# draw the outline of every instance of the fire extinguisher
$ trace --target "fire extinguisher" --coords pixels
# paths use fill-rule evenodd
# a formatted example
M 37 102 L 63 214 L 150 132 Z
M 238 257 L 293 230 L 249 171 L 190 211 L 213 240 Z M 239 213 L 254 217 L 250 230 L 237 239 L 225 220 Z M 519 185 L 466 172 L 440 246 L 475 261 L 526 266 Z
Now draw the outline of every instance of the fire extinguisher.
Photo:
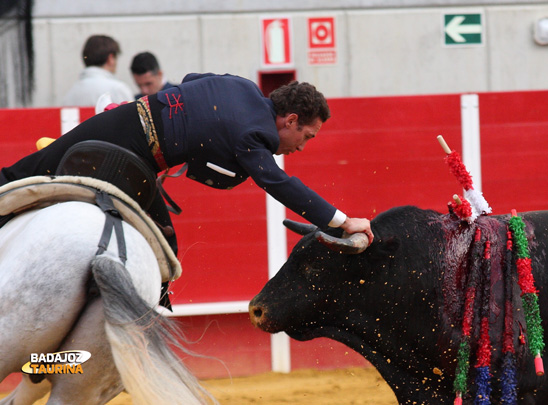
M 265 30 L 265 42 L 267 57 L 267 62 L 271 64 L 281 64 L 286 63 L 285 37 L 284 32 L 284 23 L 280 20 L 274 20 L 268 24 Z

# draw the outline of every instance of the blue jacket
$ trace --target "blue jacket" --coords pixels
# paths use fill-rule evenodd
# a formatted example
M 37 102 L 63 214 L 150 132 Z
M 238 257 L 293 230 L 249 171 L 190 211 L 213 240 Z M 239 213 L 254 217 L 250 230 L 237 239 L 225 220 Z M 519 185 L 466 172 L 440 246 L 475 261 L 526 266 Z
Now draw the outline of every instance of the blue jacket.
M 335 214 L 336 208 L 302 183 L 298 178 L 288 176 L 276 163 L 273 156 L 276 152 L 280 143 L 276 123 L 276 115 L 272 103 L 252 81 L 234 75 L 217 75 L 209 74 L 188 74 L 180 85 L 158 92 L 157 99 L 164 106 L 161 113 L 164 130 L 162 148 L 167 165 L 171 167 L 188 162 L 187 177 L 212 187 L 220 189 L 230 189 L 251 177 L 256 184 L 287 207 L 319 227 L 326 227 Z

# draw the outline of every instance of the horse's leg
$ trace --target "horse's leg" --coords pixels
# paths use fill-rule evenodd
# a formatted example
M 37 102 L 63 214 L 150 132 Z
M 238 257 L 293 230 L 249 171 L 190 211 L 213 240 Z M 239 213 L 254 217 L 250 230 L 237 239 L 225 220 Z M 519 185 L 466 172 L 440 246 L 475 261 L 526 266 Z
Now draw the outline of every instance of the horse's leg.
M 20 371 L 22 366 L 30 360 L 31 353 L 46 353 L 55 351 L 71 328 L 78 317 L 85 300 L 85 278 L 87 271 L 72 267 L 74 277 L 65 282 L 62 278 L 64 274 L 55 275 L 56 269 L 44 270 L 42 274 L 33 273 L 22 268 L 9 268 L 2 262 L 0 268 L 0 313 L 0 382 L 11 373 Z M 70 288 L 63 288 L 67 285 L 75 286 Z
M 47 380 L 43 380 L 39 383 L 32 383 L 28 375 L 24 374 L 22 380 L 15 390 L 13 391 L 7 396 L 0 401 L 0 405 L 29 405 L 43 397 L 49 392 L 51 385 Z
M 83 374 L 53 374 L 48 377 L 52 384 L 52 390 L 48 404 L 77 404 L 81 405 L 94 404 L 104 404 L 120 393 L 123 389 L 120 377 L 113 360 L 110 347 L 106 335 L 102 299 L 96 298 L 88 304 L 76 324 L 59 349 L 59 351 L 72 350 L 84 350 L 91 353 L 91 358 L 82 365 Z
M 85 266 L 80 267 L 65 265 L 57 258 L 53 258 L 60 267 L 59 269 L 42 259 L 43 268 L 32 262 L 27 266 L 21 265 L 17 258 L 17 251 L 13 246 L 8 252 L 0 250 L 0 298 L 0 370 L 0 382 L 10 374 L 20 371 L 22 366 L 30 360 L 31 353 L 50 353 L 56 351 L 78 317 L 85 301 L 85 286 L 88 272 Z M 23 381 L 9 397 L 2 404 L 27 404 L 47 393 L 50 383 L 35 385 L 25 376 Z M 68 284 L 73 286 L 70 288 L 63 288 Z
M 68 242 L 66 235 L 74 235 L 81 230 L 74 225 L 70 228 L 70 220 L 61 226 L 36 219 L 38 212 L 43 213 L 48 211 L 36 211 L 22 214 L 0 229 L 0 382 L 11 373 L 20 371 L 22 366 L 30 360 L 31 353 L 47 353 L 55 351 L 72 328 L 86 301 L 86 284 L 89 277 L 89 267 L 85 259 L 93 257 L 92 247 L 87 247 L 84 243 L 74 242 L 74 245 L 65 246 Z

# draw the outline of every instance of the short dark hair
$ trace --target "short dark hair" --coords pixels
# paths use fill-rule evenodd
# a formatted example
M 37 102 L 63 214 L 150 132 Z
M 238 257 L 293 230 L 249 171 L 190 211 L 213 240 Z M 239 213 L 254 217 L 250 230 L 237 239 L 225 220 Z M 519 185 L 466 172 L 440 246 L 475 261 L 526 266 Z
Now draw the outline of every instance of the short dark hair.
M 298 121 L 299 125 L 310 125 L 316 118 L 320 118 L 323 123 L 330 117 L 330 110 L 326 100 L 322 93 L 317 90 L 314 85 L 304 82 L 292 81 L 291 83 L 282 86 L 270 93 L 269 97 L 272 101 L 274 105 L 274 109 L 277 115 L 282 116 L 293 113 L 298 114 Z
M 121 53 L 120 47 L 117 41 L 110 37 L 105 35 L 93 35 L 87 39 L 82 52 L 83 60 L 86 67 L 93 66 L 103 66 L 107 61 L 110 54 L 114 54 L 116 56 Z
M 130 68 L 132 73 L 140 75 L 149 72 L 149 71 L 156 75 L 159 72 L 160 68 L 159 64 L 156 58 L 152 53 L 148 52 L 143 52 L 134 56 L 132 63 Z

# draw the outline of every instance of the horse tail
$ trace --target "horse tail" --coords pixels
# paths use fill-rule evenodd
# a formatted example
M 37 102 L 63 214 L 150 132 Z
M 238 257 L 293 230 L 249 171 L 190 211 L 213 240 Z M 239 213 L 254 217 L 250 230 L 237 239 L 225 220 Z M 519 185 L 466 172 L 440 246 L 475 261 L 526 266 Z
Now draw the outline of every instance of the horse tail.
M 173 351 L 172 346 L 188 354 L 188 350 L 178 342 L 183 338 L 173 322 L 154 311 L 139 295 L 134 286 L 128 271 L 121 263 L 107 256 L 101 255 L 94 258 L 91 265 L 93 275 L 102 297 L 106 322 L 106 332 L 111 345 L 113 356 L 124 386 L 136 404 L 196 404 L 217 403 L 213 397 L 205 390 L 183 364 L 179 356 Z

